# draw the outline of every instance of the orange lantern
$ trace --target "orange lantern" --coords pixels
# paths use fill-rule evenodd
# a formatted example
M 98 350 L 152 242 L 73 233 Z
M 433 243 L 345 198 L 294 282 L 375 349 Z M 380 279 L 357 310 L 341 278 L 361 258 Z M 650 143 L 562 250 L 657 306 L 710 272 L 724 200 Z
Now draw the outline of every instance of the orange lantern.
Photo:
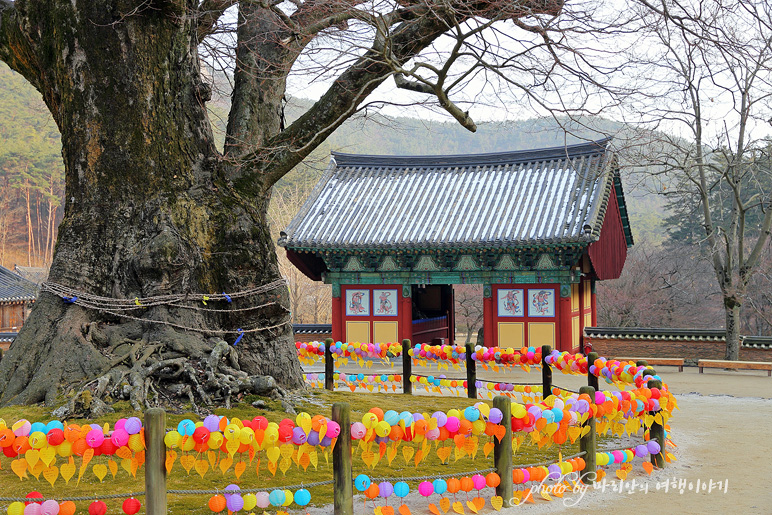
M 87 449 L 88 445 L 85 438 L 80 438 L 72 444 L 72 453 L 78 456 L 82 456 Z
M 321 428 L 322 425 L 326 425 L 326 419 L 324 416 L 320 415 L 315 415 L 317 416 L 312 417 L 311 422 L 312 420 L 312 430 L 317 431 Z
M 458 492 L 461 488 L 461 484 L 459 480 L 455 478 L 451 478 L 447 480 L 447 491 L 452 494 L 454 494 Z
M 12 446 L 16 437 L 11 429 L 8 428 L 0 430 L 0 447 L 4 448 Z
M 493 472 L 490 473 L 486 475 L 486 482 L 487 486 L 493 488 L 497 487 L 500 483 L 500 479 L 499 475 Z
M 76 506 L 74 502 L 70 501 L 65 501 L 59 504 L 59 515 L 74 515 L 76 511 Z
M 373 483 L 369 487 L 365 492 L 367 498 L 369 499 L 373 499 L 377 497 L 378 497 L 380 489 L 379 488 L 377 484 Z
M 227 504 L 224 496 L 220 495 L 216 495 L 211 497 L 208 503 L 210 510 L 214 512 L 221 512 L 226 509 Z
M 17 436 L 14 441 L 12 445 L 13 450 L 18 454 L 23 454 L 27 452 L 27 451 L 31 449 L 31 445 L 29 444 L 28 437 L 24 436 Z
M 460 486 L 462 491 L 467 492 L 471 491 L 474 487 L 474 484 L 473 480 L 469 477 L 462 477 L 460 481 Z
M 80 426 L 75 424 L 71 424 L 66 426 L 64 430 L 65 439 L 69 442 L 73 443 L 79 439 L 80 439 L 80 434 L 81 430 Z
M 382 409 L 376 407 L 369 409 L 369 413 L 371 413 L 375 414 L 378 420 L 379 421 L 383 421 L 384 413 Z

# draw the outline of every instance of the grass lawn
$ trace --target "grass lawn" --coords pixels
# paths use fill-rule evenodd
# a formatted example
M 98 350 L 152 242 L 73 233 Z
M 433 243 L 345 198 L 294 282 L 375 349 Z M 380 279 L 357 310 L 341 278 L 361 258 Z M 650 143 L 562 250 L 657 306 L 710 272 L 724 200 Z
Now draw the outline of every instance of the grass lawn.
M 309 465 L 307 472 L 293 464 L 284 476 L 278 469 L 275 478 L 268 470 L 265 452 L 259 452 L 238 480 L 231 465 L 224 475 L 218 468 L 208 470 L 203 479 L 193 469 L 188 475 L 177 458 L 167 481 L 167 489 L 223 489 L 232 482 L 245 489 L 260 488 L 268 491 L 284 486 L 328 480 L 332 478 L 332 455 L 327 464 L 323 453 L 319 452 L 318 468 Z M 57 499 L 74 496 L 88 496 L 99 499 L 99 494 L 123 493 L 144 490 L 144 468 L 140 469 L 135 479 L 119 465 L 115 479 L 109 472 L 101 485 L 92 470 L 94 464 L 107 464 L 108 456 L 95 456 L 80 482 L 76 486 L 78 473 L 66 484 L 60 475 L 52 487 L 43 477 L 20 480 L 11 469 L 11 459 L 1 456 L 0 485 L 4 496 L 23 496 L 32 491 L 38 491 L 45 497 Z M 308 401 L 295 407 L 299 411 L 305 411 L 312 415 L 330 416 L 332 403 L 348 402 L 352 408 L 351 422 L 358 421 L 371 408 L 376 406 L 386 410 L 422 412 L 446 411 L 453 408 L 462 409 L 475 403 L 472 399 L 444 396 L 412 396 L 400 394 L 329 392 L 322 390 L 309 390 L 303 394 Z M 401 448 L 409 446 L 419 449 L 419 444 L 403 442 L 390 466 L 385 455 L 373 470 L 367 468 L 361 458 L 361 451 L 356 450 L 353 463 L 353 476 L 364 473 L 374 477 L 406 477 L 434 474 L 458 473 L 460 477 L 471 471 L 493 467 L 493 452 L 486 458 L 483 453 L 483 445 L 489 438 L 481 434 L 478 453 L 474 460 L 467 456 L 456 461 L 452 453 L 446 465 L 442 465 L 432 442 L 431 451 L 417 469 L 412 462 L 407 466 Z M 248 419 L 261 415 L 276 423 L 285 418 L 294 418 L 284 413 L 278 402 L 267 401 L 268 410 L 254 409 L 248 401 L 229 410 L 216 410 L 215 414 Z M 169 513 L 211 513 L 206 504 L 211 494 L 203 495 L 169 495 Z M 0 409 L 0 415 L 9 425 L 21 418 L 44 423 L 50 421 L 50 411 L 40 406 L 26 407 L 9 407 Z M 516 466 L 531 463 L 557 459 L 557 448 L 553 447 L 540 450 L 526 443 L 516 454 L 514 460 Z M 332 485 L 311 488 L 311 503 L 318 506 L 332 503 Z M 118 403 L 115 414 L 89 423 L 112 423 L 121 417 L 136 416 L 127 403 Z M 167 427 L 174 427 L 184 418 L 199 419 L 193 414 L 171 415 L 167 416 Z M 124 499 L 105 500 L 109 513 L 122 513 L 120 506 Z M 564 445 L 562 450 L 564 457 L 578 452 L 578 440 L 576 445 Z M 78 513 L 86 513 L 89 501 L 78 501 Z M 60 467 L 67 460 L 59 456 L 56 465 Z M 0 502 L 0 513 L 5 513 L 6 502 Z M 256 473 L 257 460 L 261 460 L 259 477 Z M 75 466 L 80 466 L 81 458 L 75 456 Z M 449 440 L 442 445 L 454 446 L 453 440 Z M 69 421 L 75 423 L 81 423 L 86 421 Z M 376 453 L 379 447 L 373 444 Z M 411 483 L 411 489 L 418 486 Z

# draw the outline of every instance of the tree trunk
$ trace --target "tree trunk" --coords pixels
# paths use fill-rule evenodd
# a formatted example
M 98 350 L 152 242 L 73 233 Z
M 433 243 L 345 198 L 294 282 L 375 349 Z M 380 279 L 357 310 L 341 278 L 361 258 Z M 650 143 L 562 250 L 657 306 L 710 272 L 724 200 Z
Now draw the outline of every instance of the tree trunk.
M 259 375 L 269 375 L 286 387 L 300 387 L 304 381 L 293 343 L 286 285 L 237 296 L 280 278 L 275 252 L 265 219 L 269 194 L 251 195 L 237 189 L 229 179 L 238 173 L 217 153 L 205 107 L 206 89 L 200 79 L 196 40 L 190 19 L 173 12 L 172 2 L 122 12 L 107 0 L 83 2 L 29 0 L 20 6 L 33 28 L 39 27 L 44 49 L 38 68 L 43 77 L 28 77 L 40 89 L 62 133 L 67 202 L 49 277 L 52 287 L 42 292 L 26 324 L 0 364 L 0 404 L 40 402 L 54 404 L 64 388 L 91 380 L 94 392 L 108 398 L 129 398 L 136 409 L 182 395 L 194 403 L 229 403 L 232 395 L 261 391 Z M 189 296 L 123 311 L 111 307 L 111 303 L 167 295 Z M 207 301 L 200 296 L 224 293 L 233 300 Z M 78 296 L 74 304 L 63 299 Z M 57 31 L 42 29 L 56 24 Z
M 726 347 L 725 360 L 739 360 L 740 344 L 739 330 L 740 330 L 740 305 L 734 298 L 724 299 L 726 322 Z
M 44 265 L 47 266 L 50 264 L 50 259 L 52 252 L 52 244 L 54 237 L 54 215 L 55 211 L 54 202 L 54 178 L 52 173 L 50 181 L 49 194 L 47 209 L 46 238 L 44 257 Z
M 30 202 L 30 196 L 28 180 L 25 184 L 26 214 L 27 227 L 28 249 L 28 266 L 32 267 L 32 257 L 34 253 L 34 241 L 33 236 L 31 215 Z

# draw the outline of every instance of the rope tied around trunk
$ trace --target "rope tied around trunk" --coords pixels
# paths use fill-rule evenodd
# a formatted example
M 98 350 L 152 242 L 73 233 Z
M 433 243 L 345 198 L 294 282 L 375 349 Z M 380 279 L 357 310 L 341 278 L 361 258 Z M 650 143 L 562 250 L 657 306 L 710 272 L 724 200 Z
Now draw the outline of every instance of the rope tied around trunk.
M 249 328 L 229 330 L 200 328 L 185 326 L 168 321 L 143 318 L 130 313 L 161 306 L 217 313 L 235 313 L 253 311 L 277 306 L 286 309 L 277 302 L 273 301 L 240 308 L 222 309 L 194 305 L 200 303 L 207 306 L 207 302 L 224 302 L 231 304 L 235 300 L 261 295 L 288 285 L 287 281 L 282 278 L 254 288 L 234 293 L 209 294 L 193 293 L 163 295 L 130 299 L 122 299 L 99 296 L 52 282 L 46 282 L 41 285 L 41 292 L 47 292 L 62 298 L 65 302 L 120 318 L 163 325 L 186 331 L 218 335 L 239 335 L 239 340 L 244 333 L 260 332 L 280 328 L 290 323 L 286 321 L 272 326 L 257 326 Z

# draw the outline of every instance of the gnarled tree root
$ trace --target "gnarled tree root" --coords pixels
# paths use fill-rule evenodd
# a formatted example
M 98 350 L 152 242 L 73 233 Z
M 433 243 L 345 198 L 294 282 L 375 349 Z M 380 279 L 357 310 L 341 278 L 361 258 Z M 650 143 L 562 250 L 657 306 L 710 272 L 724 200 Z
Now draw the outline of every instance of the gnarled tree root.
M 178 332 L 175 340 L 163 341 L 148 341 L 125 338 L 119 341 L 109 338 L 104 341 L 117 356 L 111 358 L 105 372 L 100 376 L 85 384 L 75 398 L 68 403 L 68 412 L 87 416 L 91 414 L 88 409 L 78 409 L 82 404 L 82 392 L 90 391 L 89 402 L 101 399 L 111 401 L 128 400 L 133 408 L 139 411 L 153 406 L 174 404 L 186 399 L 190 402 L 189 409 L 200 414 L 202 407 L 219 406 L 230 408 L 233 401 L 247 394 L 265 396 L 276 399 L 283 398 L 286 394 L 271 376 L 250 375 L 240 369 L 237 349 L 221 339 L 213 338 L 205 341 L 191 336 L 195 343 L 180 344 Z

